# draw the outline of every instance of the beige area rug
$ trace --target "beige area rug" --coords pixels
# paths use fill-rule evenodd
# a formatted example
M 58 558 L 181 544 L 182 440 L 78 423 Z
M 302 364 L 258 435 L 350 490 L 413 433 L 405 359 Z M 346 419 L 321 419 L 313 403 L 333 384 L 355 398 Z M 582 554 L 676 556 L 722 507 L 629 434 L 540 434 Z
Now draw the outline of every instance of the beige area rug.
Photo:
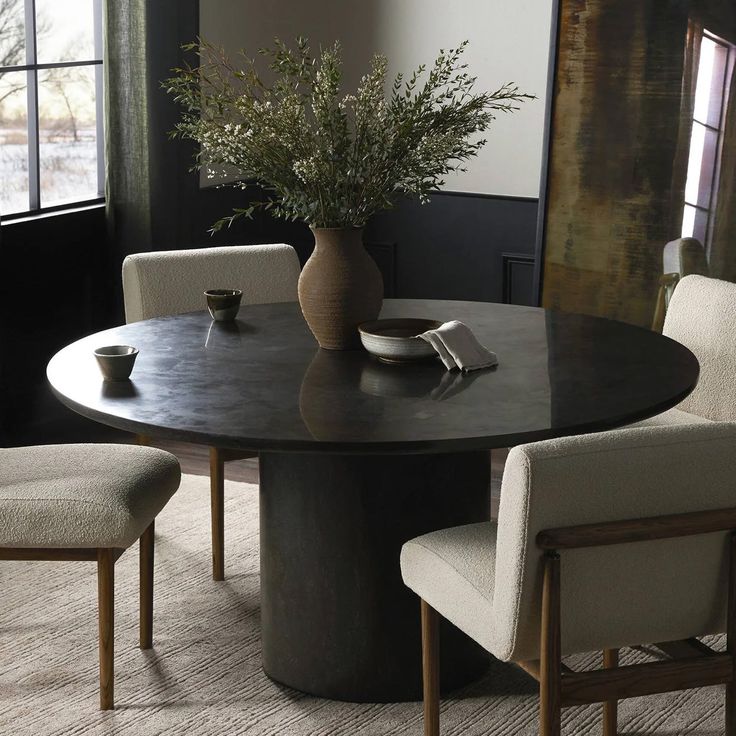
M 92 563 L 0 563 L 0 735 L 145 736 L 149 734 L 223 736 L 234 734 L 294 736 L 422 736 L 420 704 L 356 705 L 311 698 L 272 683 L 260 669 L 257 487 L 239 483 L 226 484 L 227 581 L 215 584 L 210 577 L 208 479 L 185 475 L 182 487 L 157 521 L 156 602 L 153 652 L 141 652 L 137 647 L 137 548 L 130 549 L 116 565 L 116 712 L 97 711 L 96 575 Z M 537 685 L 515 667 L 496 663 L 486 678 L 442 703 L 442 736 L 507 736 L 537 733 Z M 619 708 L 622 734 L 723 734 L 722 688 L 710 688 L 687 693 L 624 701 Z M 600 709 L 590 707 L 565 710 L 563 725 L 565 734 L 600 734 Z

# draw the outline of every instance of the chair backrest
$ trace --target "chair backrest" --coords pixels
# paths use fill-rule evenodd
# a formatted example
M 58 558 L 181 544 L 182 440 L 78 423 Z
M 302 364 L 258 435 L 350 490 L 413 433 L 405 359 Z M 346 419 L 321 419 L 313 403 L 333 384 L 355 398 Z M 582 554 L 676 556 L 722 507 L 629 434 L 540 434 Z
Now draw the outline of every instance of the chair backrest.
M 659 280 L 659 287 L 652 327 L 653 331 L 662 332 L 666 312 L 678 281 L 684 276 L 693 274 L 709 276 L 709 267 L 704 248 L 698 239 L 690 237 L 676 239 L 667 243 L 663 250 L 663 274 Z
M 680 342 L 692 351 L 700 363 L 700 374 L 698 384 L 693 391 L 677 408 L 716 421 L 736 421 L 736 284 L 694 275 L 684 277 L 678 284 L 669 305 L 663 329 L 665 335 Z
M 293 301 L 297 300 L 297 286 L 300 270 L 298 258 L 294 249 L 287 244 L 263 244 L 258 245 L 217 247 L 185 250 L 147 252 L 128 256 L 124 261 L 122 272 L 126 319 L 128 323 L 146 319 L 204 309 L 206 305 L 203 290 L 221 288 L 237 288 L 243 290 L 243 303 L 248 304 Z
M 681 277 L 694 274 L 708 276 L 709 268 L 703 245 L 696 238 L 686 237 L 667 242 L 663 250 L 663 274 L 677 273 Z
M 698 425 L 645 427 L 566 438 L 519 446 L 511 450 L 504 473 L 499 513 L 493 608 L 494 653 L 505 660 L 538 659 L 543 556 L 534 539 L 544 529 L 736 507 L 736 423 L 711 423 Z M 727 590 L 727 532 L 695 536 L 561 551 L 562 649 L 567 653 L 669 641 L 724 631 Z

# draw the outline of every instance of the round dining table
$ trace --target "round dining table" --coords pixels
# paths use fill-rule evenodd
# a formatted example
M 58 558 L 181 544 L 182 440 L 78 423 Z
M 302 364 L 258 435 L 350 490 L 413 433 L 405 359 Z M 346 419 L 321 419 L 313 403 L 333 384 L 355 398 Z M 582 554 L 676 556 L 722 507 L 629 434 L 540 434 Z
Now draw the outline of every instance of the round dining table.
M 498 358 L 498 367 L 465 373 L 447 370 L 438 359 L 406 364 L 384 364 L 363 350 L 336 352 L 319 349 L 295 302 L 242 306 L 236 322 L 213 322 L 205 311 L 135 322 L 86 337 L 60 350 L 48 364 L 47 375 L 54 393 L 68 407 L 93 420 L 133 433 L 259 453 L 262 661 L 270 678 L 308 694 L 349 701 L 387 702 L 417 699 L 422 695 L 419 600 L 401 582 L 399 550 L 408 539 L 433 530 L 490 519 L 490 450 L 562 436 L 613 429 L 660 413 L 680 402 L 696 385 L 700 366 L 690 350 L 665 336 L 615 321 L 535 308 L 477 302 L 386 299 L 381 316 L 463 321 Z M 447 691 L 477 678 L 488 665 L 490 655 L 448 623 L 441 633 L 442 688 Z M 140 350 L 130 381 L 103 382 L 92 351 L 100 346 L 133 345 Z

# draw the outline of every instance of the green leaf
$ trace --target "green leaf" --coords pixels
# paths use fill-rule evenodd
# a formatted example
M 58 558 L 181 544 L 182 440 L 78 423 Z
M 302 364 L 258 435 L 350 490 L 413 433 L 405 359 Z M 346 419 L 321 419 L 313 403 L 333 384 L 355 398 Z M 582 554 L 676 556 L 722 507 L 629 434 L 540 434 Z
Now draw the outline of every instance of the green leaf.
M 271 46 L 258 50 L 261 63 L 249 58 L 243 50 L 233 62 L 222 50 L 200 39 L 182 47 L 197 54 L 198 66 L 181 65 L 161 85 L 182 109 L 181 120 L 169 134 L 171 138 L 189 139 L 200 144 L 192 169 L 229 167 L 241 173 L 240 181 L 225 184 L 244 190 L 254 181 L 268 193 L 268 198 L 237 210 L 213 224 L 212 232 L 229 227 L 240 217 L 251 217 L 258 207 L 286 220 L 300 219 L 325 226 L 363 225 L 374 212 L 394 207 L 399 196 L 408 195 L 425 202 L 443 183 L 446 174 L 464 169 L 486 142 L 475 135 L 488 130 L 497 112 L 510 113 L 535 96 L 520 92 L 512 82 L 503 85 L 493 92 L 475 92 L 476 78 L 467 73 L 467 64 L 460 62 L 468 41 L 451 50 L 441 50 L 431 67 L 422 64 L 407 77 L 399 73 L 388 86 L 386 79 L 388 60 L 376 54 L 354 93 L 346 94 L 342 89 L 342 52 L 338 42 L 313 56 L 306 40 L 299 37 L 293 47 L 276 38 Z M 272 69 L 272 78 L 263 76 L 261 66 Z

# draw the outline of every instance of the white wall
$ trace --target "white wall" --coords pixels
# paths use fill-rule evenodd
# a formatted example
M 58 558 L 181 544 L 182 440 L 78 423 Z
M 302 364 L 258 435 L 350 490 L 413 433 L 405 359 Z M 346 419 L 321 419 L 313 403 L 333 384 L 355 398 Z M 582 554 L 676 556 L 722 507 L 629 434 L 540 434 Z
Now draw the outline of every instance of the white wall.
M 277 36 L 289 42 L 299 35 L 307 37 L 313 49 L 340 40 L 343 50 L 346 88 L 354 88 L 374 52 L 381 52 L 390 59 L 390 74 L 409 72 L 421 63 L 431 64 L 440 48 L 453 48 L 466 38 L 471 43 L 465 56 L 472 74 L 478 77 L 477 89 L 494 89 L 511 80 L 524 92 L 536 94 L 539 99 L 525 103 L 517 113 L 500 116 L 486 135 L 488 142 L 477 158 L 468 163 L 469 172 L 448 177 L 445 189 L 490 194 L 538 197 L 539 189 L 552 0 L 368 0 L 349 2 L 342 0 L 200 0 L 200 32 L 202 37 L 233 52 L 245 48 L 250 56 Z

